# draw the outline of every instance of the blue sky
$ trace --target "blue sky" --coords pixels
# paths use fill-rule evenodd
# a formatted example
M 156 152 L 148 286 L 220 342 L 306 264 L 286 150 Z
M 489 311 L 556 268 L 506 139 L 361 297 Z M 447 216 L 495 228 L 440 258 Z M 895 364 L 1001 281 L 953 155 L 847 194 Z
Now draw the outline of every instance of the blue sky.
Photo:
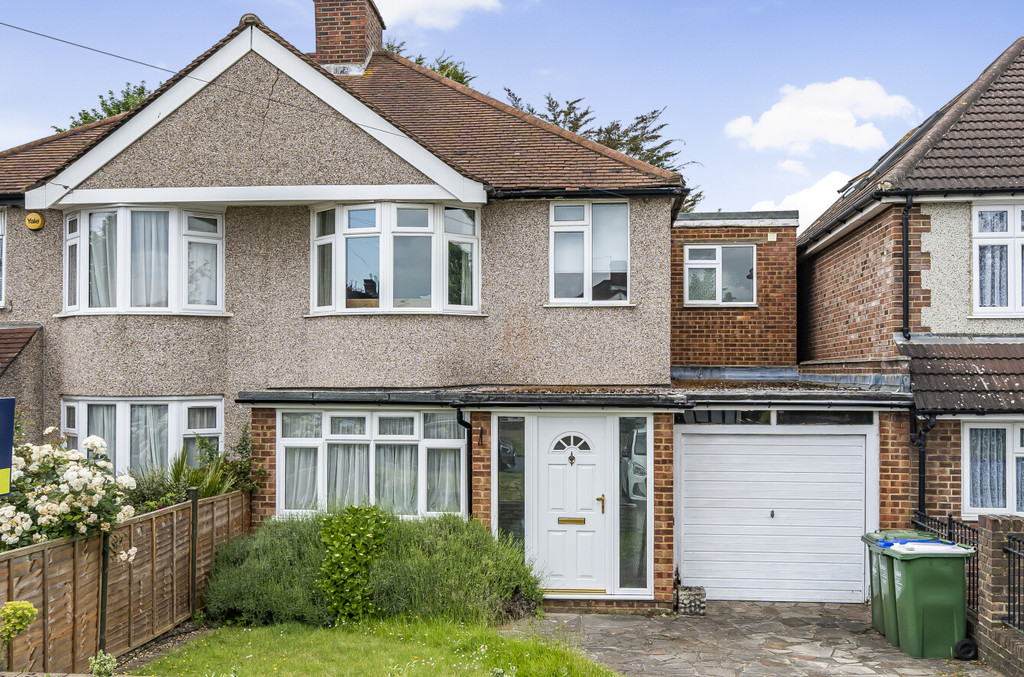
M 666 134 L 678 140 L 689 183 L 705 190 L 704 211 L 800 207 L 803 226 L 831 201 L 845 178 L 868 168 L 885 149 L 968 84 L 1024 31 L 1024 2 L 918 0 L 848 2 L 767 0 L 377 0 L 388 27 L 385 36 L 406 42 L 407 50 L 432 57 L 444 51 L 464 61 L 477 77 L 472 86 L 503 100 L 506 85 L 537 106 L 547 91 L 562 99 L 584 96 L 602 123 L 665 107 Z M 305 52 L 314 50 L 313 0 L 179 0 L 174 3 L 54 0 L 44 3 L 0 3 L 0 20 L 176 70 L 181 68 L 228 32 L 245 12 L 255 12 L 272 28 Z M 142 80 L 155 87 L 167 74 L 0 27 L 0 55 L 5 95 L 0 100 L 0 147 L 9 147 L 47 134 L 79 110 L 96 106 L 98 93 Z

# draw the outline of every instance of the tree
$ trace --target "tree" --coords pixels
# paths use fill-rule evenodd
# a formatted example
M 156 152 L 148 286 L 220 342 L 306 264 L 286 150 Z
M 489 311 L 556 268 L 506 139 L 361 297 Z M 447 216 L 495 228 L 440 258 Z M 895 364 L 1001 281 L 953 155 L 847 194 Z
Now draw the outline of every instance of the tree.
M 70 117 L 70 123 L 68 128 L 51 127 L 57 132 L 61 132 L 113 116 L 132 109 L 149 96 L 151 92 L 142 80 L 137 86 L 126 82 L 123 90 L 117 94 L 109 89 L 106 96 L 99 94 L 100 109 L 82 110 L 75 116 Z
M 441 75 L 461 84 L 468 85 L 476 76 L 469 74 L 464 61 L 456 61 L 454 57 L 446 55 L 444 51 L 430 63 L 427 63 L 425 55 L 420 54 L 415 57 L 405 55 L 405 41 L 397 42 L 389 38 L 384 48 L 400 56 L 405 56 L 417 64 L 425 67 Z
M 508 103 L 518 109 L 610 148 L 666 170 L 678 172 L 691 162 L 680 163 L 678 159 L 679 151 L 671 148 L 676 139 L 664 139 L 661 134 L 667 123 L 659 122 L 665 108 L 657 109 L 636 116 L 631 123 L 625 124 L 617 119 L 603 126 L 594 126 L 595 115 L 591 107 L 583 104 L 584 98 L 568 99 L 562 103 L 549 93 L 545 96 L 545 111 L 539 111 L 506 86 L 505 90 Z M 699 188 L 695 188 L 686 196 L 681 209 L 687 212 L 693 211 L 704 195 Z

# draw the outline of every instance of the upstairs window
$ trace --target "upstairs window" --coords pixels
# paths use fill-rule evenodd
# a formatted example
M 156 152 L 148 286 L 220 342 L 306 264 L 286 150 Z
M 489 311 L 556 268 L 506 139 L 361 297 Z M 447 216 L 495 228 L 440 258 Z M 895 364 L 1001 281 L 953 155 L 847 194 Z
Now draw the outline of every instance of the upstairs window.
M 551 304 L 580 305 L 623 304 L 629 302 L 629 211 L 627 202 L 552 202 L 550 210 L 550 269 L 549 292 Z
M 5 306 L 7 301 L 6 272 L 6 230 L 7 212 L 6 208 L 0 207 L 0 306 Z
M 223 218 L 219 215 L 172 209 L 152 209 L 117 207 L 72 213 L 65 217 L 64 234 L 64 310 L 71 313 L 122 312 L 177 312 L 200 313 L 223 311 Z
M 756 306 L 756 245 L 686 245 L 684 249 L 684 289 L 686 306 Z
M 312 213 L 311 305 L 314 313 L 443 312 L 469 312 L 479 309 L 479 224 L 477 210 L 450 206 L 380 203 L 326 208 Z
M 974 281 L 973 298 L 974 312 L 979 315 L 996 315 L 1003 316 L 1024 314 L 1024 276 L 1021 271 L 1024 266 L 1024 206 L 974 206 L 973 211 L 973 277 Z

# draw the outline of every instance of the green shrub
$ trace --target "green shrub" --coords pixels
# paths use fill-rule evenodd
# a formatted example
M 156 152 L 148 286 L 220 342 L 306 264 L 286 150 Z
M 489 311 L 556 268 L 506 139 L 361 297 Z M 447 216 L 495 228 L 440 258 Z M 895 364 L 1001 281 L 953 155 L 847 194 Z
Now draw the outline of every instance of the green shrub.
M 394 519 L 375 506 L 350 506 L 338 514 L 325 517 L 320 535 L 326 550 L 320 573 L 319 585 L 328 597 L 331 609 L 338 619 L 360 619 L 373 614 L 375 610 L 369 572 L 374 560 L 380 555 Z
M 474 623 L 498 623 L 533 612 L 542 599 L 539 582 L 515 540 L 507 536 L 495 538 L 487 528 L 474 520 L 449 515 L 422 520 L 398 520 L 385 542 L 383 554 L 371 564 L 369 582 L 379 614 L 385 617 L 399 615 Z
M 319 535 L 323 515 L 266 521 L 253 536 L 228 543 L 218 549 L 205 599 L 207 616 L 213 622 L 263 625 L 293 621 L 315 626 L 326 626 L 334 623 L 336 616 L 329 608 L 327 597 L 316 583 L 325 551 Z

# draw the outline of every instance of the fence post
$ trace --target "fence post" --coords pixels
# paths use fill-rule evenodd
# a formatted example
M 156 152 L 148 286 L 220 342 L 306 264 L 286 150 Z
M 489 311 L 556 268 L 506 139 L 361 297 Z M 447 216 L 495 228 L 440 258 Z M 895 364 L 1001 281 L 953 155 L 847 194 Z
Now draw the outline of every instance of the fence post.
M 947 514 L 947 529 L 946 540 L 954 542 L 957 540 L 954 537 L 954 516 L 951 514 Z
M 109 552 L 109 541 L 110 537 L 109 533 L 103 533 L 102 537 L 101 554 L 101 583 L 99 617 L 98 640 L 98 649 L 103 652 L 106 648 L 108 585 L 110 550 Z
M 198 487 L 188 487 L 187 493 L 191 506 L 191 536 L 190 559 L 190 611 L 194 614 L 197 608 L 197 602 L 196 598 L 197 590 L 197 561 L 198 539 Z

